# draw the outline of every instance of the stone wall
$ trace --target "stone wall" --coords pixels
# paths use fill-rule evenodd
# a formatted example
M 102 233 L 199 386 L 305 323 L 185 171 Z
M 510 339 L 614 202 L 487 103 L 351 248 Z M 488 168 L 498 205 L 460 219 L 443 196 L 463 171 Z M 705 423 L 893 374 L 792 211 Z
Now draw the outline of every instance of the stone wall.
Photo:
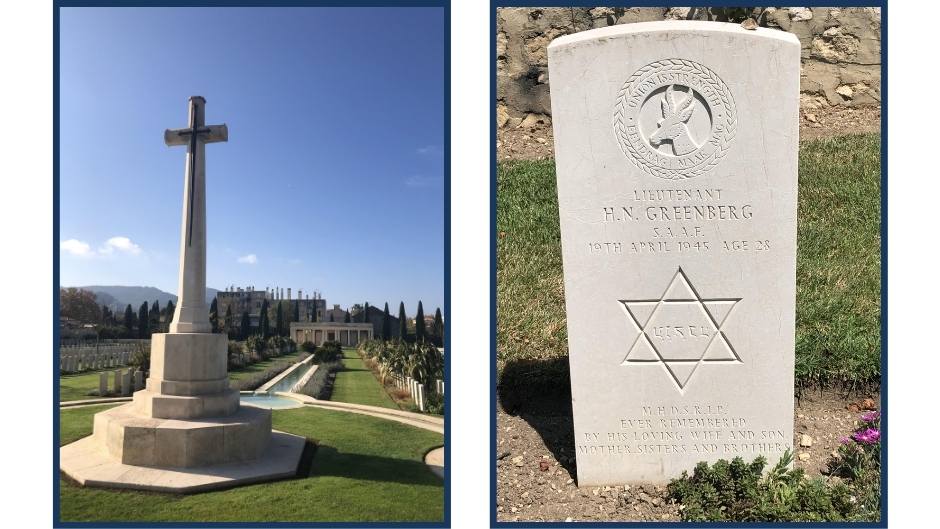
M 761 18 L 762 25 L 794 33 L 802 43 L 801 107 L 808 111 L 826 107 L 866 107 L 881 106 L 881 14 L 879 8 L 792 8 L 766 8 Z M 501 126 L 510 120 L 547 121 L 551 113 L 546 48 L 553 39 L 563 35 L 616 24 L 671 19 L 705 19 L 712 15 L 703 9 L 669 8 L 576 7 L 572 8 L 500 8 L 497 15 L 497 83 L 498 117 Z

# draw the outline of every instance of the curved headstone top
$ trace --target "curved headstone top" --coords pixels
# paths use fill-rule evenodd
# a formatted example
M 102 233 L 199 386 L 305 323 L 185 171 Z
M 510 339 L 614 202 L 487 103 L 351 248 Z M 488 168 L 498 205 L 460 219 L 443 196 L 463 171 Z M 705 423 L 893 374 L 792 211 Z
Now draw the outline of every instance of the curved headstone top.
M 566 35 L 554 39 L 548 46 L 549 51 L 576 43 L 600 39 L 607 39 L 625 35 L 638 34 L 649 36 L 657 33 L 698 32 L 706 35 L 719 33 L 737 35 L 747 38 L 759 37 L 775 39 L 800 46 L 798 38 L 792 33 L 775 29 L 759 27 L 753 30 L 744 29 L 740 24 L 732 23 L 688 20 L 665 20 L 614 25 Z
M 702 461 L 764 455 L 772 465 L 792 446 L 797 168 L 800 45 L 793 34 L 769 29 L 747 30 L 735 24 L 693 21 L 664 21 L 621 25 L 560 37 L 551 43 L 548 54 L 563 260 L 578 479 L 579 485 L 609 485 L 645 481 L 668 481 Z

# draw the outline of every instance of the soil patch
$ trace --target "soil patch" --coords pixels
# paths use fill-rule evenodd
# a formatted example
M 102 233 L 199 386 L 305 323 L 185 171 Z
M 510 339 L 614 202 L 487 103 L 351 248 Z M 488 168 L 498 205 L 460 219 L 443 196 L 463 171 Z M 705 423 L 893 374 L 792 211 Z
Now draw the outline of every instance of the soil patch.
M 578 488 L 576 484 L 573 430 L 570 408 L 561 410 L 554 416 L 539 410 L 539 414 L 522 413 L 512 416 L 500 408 L 497 412 L 497 517 L 499 521 L 680 521 L 680 505 L 672 503 L 666 498 L 666 486 L 649 484 L 624 486 Z M 795 464 L 813 478 L 825 472 L 827 458 L 837 449 L 841 437 L 848 435 L 854 428 L 866 398 L 879 402 L 878 394 L 855 396 L 847 400 L 843 394 L 829 390 L 805 390 L 796 402 L 794 432 Z M 810 437 L 809 447 L 800 447 L 804 434 Z

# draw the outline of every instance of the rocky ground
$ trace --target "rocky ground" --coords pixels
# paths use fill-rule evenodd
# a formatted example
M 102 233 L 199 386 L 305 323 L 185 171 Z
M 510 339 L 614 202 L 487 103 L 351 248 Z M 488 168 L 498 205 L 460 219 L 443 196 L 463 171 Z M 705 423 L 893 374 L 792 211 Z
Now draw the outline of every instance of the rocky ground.
M 668 501 L 665 486 L 647 485 L 578 488 L 575 482 L 574 440 L 570 409 L 562 415 L 530 414 L 509 415 L 500 408 L 497 413 L 497 516 L 500 521 L 680 521 L 680 506 Z M 848 399 L 833 391 L 806 391 L 796 403 L 794 437 L 797 459 L 795 463 L 813 477 L 825 473 L 827 460 L 839 445 L 840 438 L 851 433 L 860 413 L 878 403 L 878 394 Z
M 497 111 L 497 152 L 498 160 L 519 159 L 539 159 L 553 157 L 553 138 L 550 117 L 540 114 L 528 114 L 524 116 L 514 116 L 501 107 Z M 800 122 L 800 139 L 805 140 L 856 133 L 876 132 L 880 130 L 881 111 L 879 107 L 860 107 L 856 108 L 836 107 L 821 107 L 814 109 L 801 111 Z

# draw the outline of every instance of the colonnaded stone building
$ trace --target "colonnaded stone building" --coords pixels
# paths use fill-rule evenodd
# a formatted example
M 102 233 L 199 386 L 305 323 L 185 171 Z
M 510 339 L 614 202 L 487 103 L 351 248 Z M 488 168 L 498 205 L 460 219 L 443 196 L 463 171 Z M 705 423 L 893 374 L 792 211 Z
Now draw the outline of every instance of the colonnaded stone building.
M 363 341 L 373 338 L 373 326 L 367 323 L 321 322 L 292 322 L 290 326 L 290 338 L 299 344 L 310 342 L 318 346 L 327 341 L 337 341 L 347 347 L 354 347 Z

